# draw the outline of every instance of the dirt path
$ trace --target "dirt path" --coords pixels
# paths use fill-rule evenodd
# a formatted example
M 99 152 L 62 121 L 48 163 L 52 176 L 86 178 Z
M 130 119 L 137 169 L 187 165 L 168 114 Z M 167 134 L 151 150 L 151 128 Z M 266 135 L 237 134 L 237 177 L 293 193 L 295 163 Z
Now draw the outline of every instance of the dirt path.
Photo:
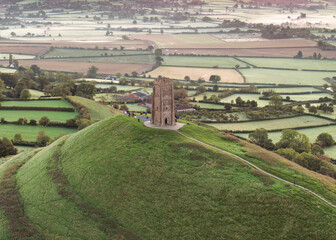
M 321 200 L 330 206 L 334 208 L 336 208 L 336 205 L 335 205 L 328 201 L 324 198 L 310 190 L 304 187 L 293 183 L 281 178 L 276 176 L 261 169 L 255 165 L 244 159 L 236 155 L 221 149 L 210 145 L 193 138 L 186 135 L 177 130 L 176 132 L 185 137 L 189 139 L 197 142 L 208 147 L 224 153 L 234 157 L 241 161 L 258 170 L 278 180 L 293 186 L 295 186 L 313 195 Z

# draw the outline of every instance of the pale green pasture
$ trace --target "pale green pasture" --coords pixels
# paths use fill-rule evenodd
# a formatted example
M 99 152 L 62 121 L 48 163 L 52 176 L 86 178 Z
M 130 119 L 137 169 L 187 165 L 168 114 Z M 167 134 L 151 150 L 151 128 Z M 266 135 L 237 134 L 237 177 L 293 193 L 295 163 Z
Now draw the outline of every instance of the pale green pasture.
M 258 67 L 279 68 L 286 68 L 295 69 L 302 70 L 300 69 L 319 70 L 336 70 L 336 61 L 334 60 L 321 60 L 305 59 L 283 58 L 264 58 L 244 57 L 240 57 L 238 58 Z
M 323 79 L 326 78 L 330 78 L 336 74 L 336 73 L 330 72 L 305 71 L 287 70 L 260 69 L 259 69 L 254 68 L 250 69 L 240 69 L 239 71 L 245 76 L 247 83 L 254 83 L 273 84 L 302 85 L 306 85 L 321 86 L 324 84 L 329 83 Z
M 217 123 L 207 124 L 220 130 L 239 131 L 253 131 L 259 128 L 264 128 L 267 130 L 283 129 L 300 127 L 311 126 L 315 126 L 332 123 L 332 121 L 326 120 L 311 116 L 298 116 L 300 117 L 291 118 L 279 119 L 260 121 L 256 121 L 240 123 Z

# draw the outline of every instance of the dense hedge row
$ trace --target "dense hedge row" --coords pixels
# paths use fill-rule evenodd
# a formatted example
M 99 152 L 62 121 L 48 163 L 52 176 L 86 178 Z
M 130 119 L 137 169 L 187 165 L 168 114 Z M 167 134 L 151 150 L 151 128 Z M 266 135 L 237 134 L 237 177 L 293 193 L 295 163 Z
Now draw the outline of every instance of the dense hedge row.
M 203 123 L 241 123 L 254 122 L 258 122 L 271 120 L 275 120 L 286 119 L 295 118 L 299 116 L 303 116 L 304 114 L 302 115 L 287 116 L 281 117 L 269 118 L 265 119 L 255 120 L 254 119 L 238 121 L 215 121 L 217 122 L 211 121 L 200 121 Z
M 5 118 L 1 118 L 0 123 L 1 121 L 1 124 L 21 125 L 38 126 L 45 126 L 40 124 L 35 120 L 33 120 L 33 119 L 28 122 L 27 119 L 20 118 L 19 120 L 15 121 L 7 121 L 3 119 Z M 68 119 L 66 123 L 58 122 L 49 122 L 46 126 L 49 127 L 58 127 L 71 128 L 75 128 L 77 127 L 73 125 L 68 123 L 68 122 L 73 119 Z
M 91 120 L 91 117 L 89 112 L 87 108 L 83 105 L 77 102 L 73 101 L 68 97 L 64 98 L 70 103 L 77 109 L 79 113 L 79 117 L 81 118 L 85 118 L 86 119 Z
M 75 112 L 75 109 L 73 108 L 54 107 L 30 107 L 12 106 L 0 106 L 0 110 L 18 110 L 29 111 L 27 110 L 36 111 L 49 111 L 66 112 Z
M 28 99 L 12 98 L 5 98 L 0 100 L 0 102 L 7 101 L 39 101 L 54 100 L 62 100 L 62 98 L 60 97 L 53 97 L 43 96 L 45 97 L 41 97 L 38 99 Z

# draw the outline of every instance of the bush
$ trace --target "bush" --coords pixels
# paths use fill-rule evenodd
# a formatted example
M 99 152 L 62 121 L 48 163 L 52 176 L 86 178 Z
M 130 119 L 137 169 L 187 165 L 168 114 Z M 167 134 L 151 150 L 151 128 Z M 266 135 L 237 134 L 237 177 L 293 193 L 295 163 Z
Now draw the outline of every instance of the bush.
M 46 146 L 50 140 L 50 137 L 46 135 L 45 131 L 40 131 L 38 134 L 37 139 L 36 137 L 36 142 L 41 146 Z
M 14 142 L 21 142 L 22 140 L 22 135 L 20 133 L 16 133 L 18 134 L 15 134 L 14 138 Z
M 282 156 L 290 160 L 294 160 L 299 153 L 297 153 L 294 149 L 290 148 L 283 148 L 279 149 L 275 152 Z
M 317 137 L 316 142 L 316 143 L 322 146 L 323 147 L 327 147 L 331 146 L 335 144 L 335 142 L 332 136 L 328 133 L 322 133 Z
M 89 120 L 84 118 L 80 118 L 76 120 L 76 125 L 78 126 L 78 130 L 81 130 L 91 125 L 93 123 Z
M 37 125 L 37 121 L 33 119 L 31 119 L 29 124 L 34 126 Z
M 50 121 L 48 117 L 45 116 L 43 117 L 39 120 L 39 124 L 43 126 L 45 126 L 49 125 Z
M 66 126 L 69 127 L 77 127 L 76 120 L 77 119 L 68 119 L 66 122 Z
M 20 94 L 20 99 L 22 99 L 27 100 L 27 99 L 31 98 L 31 94 L 29 90 L 27 89 L 23 89 Z
M 17 154 L 17 150 L 14 146 L 12 142 L 7 138 L 2 138 L 4 139 L 0 140 L 0 157 L 5 157 L 10 155 L 14 155 Z

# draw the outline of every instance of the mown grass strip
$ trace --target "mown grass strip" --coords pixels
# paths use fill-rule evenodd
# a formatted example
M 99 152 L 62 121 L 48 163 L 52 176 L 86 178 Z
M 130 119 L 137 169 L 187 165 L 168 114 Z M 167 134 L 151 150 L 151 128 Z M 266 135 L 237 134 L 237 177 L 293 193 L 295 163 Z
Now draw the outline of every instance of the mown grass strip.
M 19 191 L 17 188 L 17 184 L 15 176 L 19 169 L 25 162 L 15 163 L 11 165 L 5 170 L 3 175 L 0 181 L 0 205 L 4 212 L 7 219 L 8 219 L 9 223 L 8 225 L 11 236 L 14 239 L 34 239 L 39 240 L 44 238 L 37 230 L 30 220 L 25 216 L 24 208 Z
M 94 221 L 98 223 L 98 228 L 102 231 L 107 235 L 109 239 L 115 239 L 116 235 L 123 239 L 130 239 L 134 240 L 139 239 L 143 239 L 133 233 L 127 230 L 120 226 L 117 221 L 113 219 L 107 215 L 99 209 L 93 206 L 82 199 L 73 189 L 68 182 L 60 167 L 61 157 L 61 147 L 64 142 L 57 147 L 57 148 L 54 152 L 51 160 L 48 167 L 48 174 L 51 176 L 53 183 L 57 186 L 58 194 L 63 197 L 75 203 L 86 216 L 90 218 Z

